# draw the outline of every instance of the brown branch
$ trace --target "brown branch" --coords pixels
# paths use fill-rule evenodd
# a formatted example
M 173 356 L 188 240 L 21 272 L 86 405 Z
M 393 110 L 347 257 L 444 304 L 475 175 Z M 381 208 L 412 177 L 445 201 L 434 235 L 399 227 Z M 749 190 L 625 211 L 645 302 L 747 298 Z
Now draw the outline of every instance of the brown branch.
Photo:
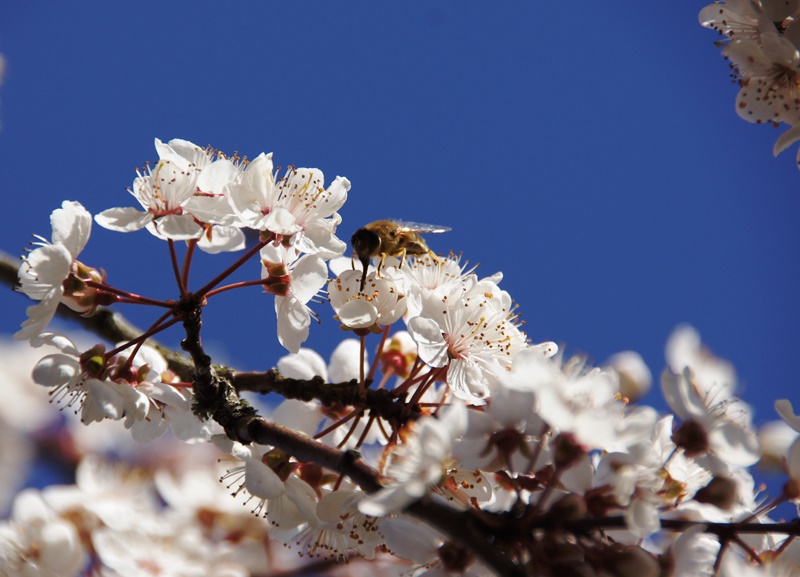
M 320 377 L 314 377 L 309 380 L 295 379 L 283 376 L 275 368 L 265 373 L 252 372 L 232 373 L 228 375 L 237 391 L 246 391 L 257 392 L 261 394 L 276 393 L 284 398 L 304 401 L 319 400 L 323 406 L 329 407 L 342 406 L 352 406 L 358 409 L 368 409 L 371 416 L 380 417 L 391 423 L 395 429 L 399 429 L 410 421 L 417 419 L 422 413 L 418 404 L 409 405 L 405 400 L 405 395 L 398 396 L 394 391 L 367 389 L 363 397 L 359 391 L 359 385 L 357 380 L 340 383 L 327 383 Z
M 693 527 L 700 526 L 705 527 L 704 532 L 715 535 L 721 539 L 731 539 L 738 534 L 771 534 L 800 535 L 800 518 L 789 522 L 773 523 L 738 523 L 734 522 L 728 523 L 696 521 L 673 519 L 660 519 L 661 528 L 668 531 L 681 532 Z M 584 533 L 599 529 L 623 529 L 627 527 L 624 517 L 605 517 L 601 518 L 588 518 L 561 524 L 559 527 L 574 533 Z M 536 528 L 551 528 L 555 526 L 551 518 L 545 522 L 536 524 Z

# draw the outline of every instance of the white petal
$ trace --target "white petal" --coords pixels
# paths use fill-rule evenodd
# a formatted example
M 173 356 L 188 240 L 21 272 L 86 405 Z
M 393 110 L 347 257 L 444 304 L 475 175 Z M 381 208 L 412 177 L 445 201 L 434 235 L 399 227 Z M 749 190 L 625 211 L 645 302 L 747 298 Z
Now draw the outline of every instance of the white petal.
M 447 350 L 447 344 L 442 333 L 441 326 L 431 319 L 423 317 L 416 317 L 409 320 L 407 324 L 408 332 L 417 344 L 419 357 L 430 366 L 437 368 L 443 367 L 447 365 L 449 361 Z
M 73 201 L 63 201 L 61 209 L 57 209 L 51 214 L 52 236 L 53 243 L 63 244 L 69 251 L 73 258 L 76 258 L 85 246 L 89 238 L 91 230 L 91 215 L 80 203 Z
M 534 345 L 528 347 L 537 351 L 545 358 L 550 358 L 559 352 L 558 346 L 555 342 L 549 341 Z
M 297 240 L 295 246 L 299 251 L 310 254 L 314 254 L 323 258 L 328 259 L 339 257 L 343 254 L 347 247 L 346 243 L 336 237 L 330 229 L 335 227 L 323 226 L 327 221 L 314 221 L 306 226 L 302 233 Z
M 185 139 L 173 138 L 166 144 L 156 138 L 156 149 L 159 154 L 159 158 L 164 158 L 173 155 L 177 155 L 191 162 L 196 163 L 198 159 L 207 155 L 203 148 Z
M 145 227 L 152 219 L 151 213 L 147 212 L 141 212 L 131 207 L 115 207 L 107 210 L 95 215 L 95 221 L 101 226 L 107 229 L 120 232 L 131 232 L 139 230 Z
M 240 182 L 230 185 L 228 192 L 228 197 L 232 208 L 237 214 L 251 218 L 264 209 L 270 208 L 273 201 L 272 196 L 273 167 L 272 158 L 272 153 L 267 154 L 261 153 L 245 169 Z
M 280 343 L 291 353 L 298 353 L 302 344 L 308 338 L 310 323 L 310 313 L 304 304 L 300 302 L 291 294 L 286 297 L 275 296 L 275 307 L 278 320 L 278 338 Z
M 338 314 L 339 318 L 344 325 L 354 329 L 371 327 L 376 321 L 378 317 L 376 308 L 370 303 L 364 300 L 354 300 L 346 303 L 339 309 Z
M 211 230 L 211 239 L 206 232 L 200 238 L 198 244 L 199 248 L 205 252 L 211 254 L 217 254 L 223 252 L 230 252 L 242 250 L 246 247 L 246 239 L 243 232 L 238 228 L 233 226 L 215 225 Z
M 644 538 L 660 530 L 661 527 L 658 508 L 652 503 L 640 498 L 635 498 L 630 504 L 625 514 L 627 528 L 639 538 Z
M 774 156 L 778 156 L 778 155 L 800 139 L 800 124 L 792 127 L 783 133 L 777 140 L 774 145 L 773 152 Z
M 81 373 L 81 369 L 79 364 L 75 358 L 58 353 L 56 354 L 48 355 L 43 358 L 37 363 L 32 372 L 32 378 L 35 383 L 44 386 L 56 386 L 66 384 Z
M 257 497 L 265 499 L 272 499 L 278 497 L 284 493 L 284 484 L 276 474 L 268 467 L 262 463 L 260 459 L 247 459 L 245 465 L 245 487 L 250 494 Z
M 189 444 L 207 443 L 211 435 L 212 427 L 212 423 L 201 421 L 195 416 L 190 407 L 184 408 L 172 406 L 166 406 L 164 409 L 164 415 L 173 433 L 177 439 Z
M 774 405 L 777 412 L 786 423 L 796 431 L 800 432 L 800 416 L 796 415 L 794 412 L 792 403 L 786 399 L 776 400 Z
M 399 512 L 415 500 L 423 495 L 427 486 L 423 483 L 412 479 L 402 484 L 398 484 L 383 488 L 378 492 L 367 496 L 358 503 L 358 508 L 361 513 L 376 517 L 380 517 L 390 513 Z
M 291 289 L 295 296 L 303 303 L 307 303 L 325 284 L 327 280 L 327 267 L 323 259 L 313 255 L 305 255 L 296 262 L 291 274 Z
M 709 441 L 715 455 L 727 463 L 736 467 L 747 467 L 756 463 L 761 457 L 760 445 L 754 432 L 741 426 L 737 423 L 730 421 L 726 421 L 709 431 Z
M 318 496 L 314 489 L 306 482 L 294 475 L 290 475 L 287 479 L 285 486 L 286 491 L 286 495 L 297 508 L 300 513 L 304 516 L 306 520 L 313 522 L 317 522 L 317 517 L 316 513 Z
M 200 221 L 205 223 L 224 224 L 231 224 L 234 220 L 231 207 L 228 198 L 223 196 L 214 196 L 212 197 L 196 195 L 187 200 L 182 207 L 184 211 L 191 214 Z
M 308 380 L 315 376 L 319 376 L 327 380 L 327 371 L 324 359 L 315 351 L 311 349 L 301 348 L 298 353 L 287 355 L 278 360 L 277 367 L 282 375 L 289 378 L 302 379 Z
M 343 339 L 334 350 L 331 356 L 329 370 L 330 382 L 336 383 L 347 382 L 351 380 L 360 378 L 360 371 L 359 367 L 361 355 L 360 350 L 360 342 L 356 339 Z M 365 352 L 363 363 L 365 375 L 369 366 L 367 353 Z
M 149 411 L 147 419 L 135 421 L 130 428 L 132 439 L 138 443 L 148 443 L 157 439 L 164 435 L 169 428 L 169 423 L 164 417 L 162 412 L 153 408 Z
M 437 559 L 437 551 L 442 542 L 441 536 L 428 526 L 413 519 L 403 516 L 384 519 L 381 523 L 380 530 L 385 539 L 386 544 L 392 553 L 398 556 L 422 565 L 426 564 Z
M 85 424 L 106 419 L 118 420 L 124 415 L 124 400 L 115 383 L 101 381 L 96 379 L 89 379 L 85 384 L 86 395 L 83 400 L 81 415 L 81 421 Z
M 690 396 L 693 398 L 699 398 L 696 392 L 690 393 L 689 390 L 691 386 L 683 374 L 675 374 L 666 368 L 662 374 L 661 383 L 662 393 L 669 406 L 675 414 L 685 421 L 694 417 L 701 417 L 705 415 L 705 410 L 701 402 L 699 404 L 691 401 Z
M 54 570 L 63 575 L 77 575 L 85 561 L 84 554 L 77 531 L 72 523 L 59 519 L 52 521 L 41 528 L 40 541 L 39 545 L 41 548 L 38 559 L 45 567 Z M 50 571 L 45 570 L 42 574 L 51 574 Z
M 63 282 L 69 275 L 73 258 L 66 247 L 62 245 L 56 244 L 43 246 L 31 252 L 21 264 L 18 270 L 18 276 L 20 283 L 20 291 L 35 300 L 41 300 L 50 291 L 54 289 L 60 289 Z
M 51 291 L 37 304 L 26 308 L 27 320 L 23 322 L 21 329 L 14 334 L 15 340 L 27 340 L 35 337 L 43 332 L 55 314 L 57 308 L 63 291 L 60 287 Z
M 190 214 L 183 214 L 181 215 L 169 215 L 156 219 L 153 224 L 157 230 L 159 236 L 174 240 L 187 240 L 199 237 L 203 231 L 202 227 L 198 224 Z
M 290 211 L 283 207 L 276 207 L 266 218 L 264 222 L 267 230 L 277 234 L 288 235 L 292 235 L 301 230 L 296 221 L 295 217 Z
M 271 421 L 276 424 L 282 426 L 304 433 L 309 436 L 313 436 L 317 432 L 323 416 L 318 402 L 305 402 L 293 399 L 286 399 L 275 410 L 271 417 Z
M 468 411 L 465 404 L 461 402 L 455 401 L 441 410 L 439 418 L 439 422 L 446 431 L 451 439 L 462 436 L 466 432 L 468 420 Z
M 167 405 L 177 408 L 190 409 L 190 402 L 178 389 L 166 383 L 154 383 L 149 391 L 149 397 Z
M 483 405 L 489 394 L 488 382 L 484 371 L 471 359 L 456 359 L 452 360 L 448 369 L 447 380 L 449 386 L 455 396 L 472 404 Z
M 48 345 L 57 348 L 62 352 L 73 357 L 78 357 L 80 353 L 70 339 L 63 335 L 57 333 L 47 332 L 46 333 L 42 333 L 36 337 L 31 339 L 30 344 L 34 347 L 40 347 L 44 345 Z
M 800 481 L 800 438 L 794 441 L 789 450 L 787 459 L 790 477 L 796 481 Z
M 237 175 L 238 171 L 230 160 L 226 158 L 220 158 L 209 165 L 203 168 L 198 178 L 197 187 L 202 192 L 214 194 L 221 194 L 225 192 L 227 185 L 231 183 Z

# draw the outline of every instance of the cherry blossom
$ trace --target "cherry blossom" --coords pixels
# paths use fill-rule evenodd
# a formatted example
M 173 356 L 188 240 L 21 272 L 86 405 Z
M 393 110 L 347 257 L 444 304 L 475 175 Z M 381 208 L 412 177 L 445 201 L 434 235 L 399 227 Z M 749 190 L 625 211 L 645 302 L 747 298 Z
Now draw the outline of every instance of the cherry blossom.
M 54 577 L 77 574 L 85 562 L 86 554 L 80 542 L 80 538 L 75 528 L 70 522 L 59 518 L 46 504 L 35 489 L 27 489 L 20 493 L 15 500 L 11 517 L 9 521 L 0 521 L 0 564 L 4 575 Z
M 181 141 L 165 144 L 159 139 L 154 140 L 159 159 L 154 168 L 148 167 L 143 171 L 139 172 L 130 191 L 145 211 L 142 212 L 134 208 L 112 208 L 95 215 L 96 222 L 105 228 L 120 232 L 133 232 L 146 227 L 153 234 L 159 238 L 175 240 L 185 240 L 199 238 L 203 231 L 192 215 L 184 211 L 184 206 L 195 194 L 201 170 L 194 162 L 180 153 L 187 148 L 197 148 Z M 178 145 L 177 152 L 174 145 Z
M 365 497 L 358 503 L 358 509 L 364 514 L 377 517 L 402 510 L 406 506 L 424 494 L 430 487 L 439 483 L 446 471 L 446 461 L 450 456 L 455 439 L 463 434 L 466 429 L 466 406 L 460 402 L 443 409 L 438 419 L 433 417 L 423 418 L 416 422 L 410 436 L 392 454 L 387 474 L 394 481 L 377 493 Z
M 716 357 L 702 345 L 699 334 L 691 327 L 681 326 L 674 331 L 667 344 L 666 355 L 670 368 L 663 373 L 661 381 L 662 391 L 672 410 L 684 421 L 681 445 L 687 450 L 687 437 L 695 425 L 700 428 L 691 435 L 697 445 L 688 450 L 697 455 L 709 450 L 728 463 L 735 466 L 750 466 L 761 457 L 757 438 L 751 426 L 750 407 L 734 395 L 736 384 L 736 373 L 730 363 Z
M 278 321 L 278 340 L 288 350 L 293 353 L 298 352 L 303 342 L 308 338 L 312 316 L 316 317 L 307 304 L 320 292 L 327 280 L 327 268 L 324 261 L 316 255 L 308 254 L 301 256 L 296 249 L 270 244 L 261 249 L 262 269 L 265 289 L 275 295 L 275 309 Z
M 441 297 L 432 293 L 422 297 L 421 315 L 408 320 L 408 331 L 417 343 L 419 357 L 432 367 L 441 368 L 447 367 L 447 381 L 450 388 L 457 397 L 474 404 L 483 404 L 497 380 L 495 372 L 498 368 L 510 368 L 514 356 L 525 347 L 525 336 L 515 324 L 511 299 L 507 292 L 501 290 L 492 281 L 481 281 L 465 291 L 460 287 Z
M 289 168 L 284 177 L 279 178 L 273 168 L 272 153 L 266 154 L 262 153 L 247 166 L 240 178 L 228 187 L 230 204 L 237 216 L 239 226 L 272 233 L 282 238 L 292 238 L 292 245 L 301 252 L 318 255 L 324 258 L 340 257 L 346 246 L 335 235 L 336 228 L 341 221 L 337 211 L 345 202 L 351 184 L 345 177 L 337 177 L 328 188 L 324 189 L 324 175 L 320 170 L 308 168 Z
M 800 121 L 800 86 L 797 82 L 800 78 L 800 55 L 797 48 L 788 40 L 779 34 L 770 32 L 762 34 L 759 42 L 745 38 L 733 40 L 723 49 L 723 54 L 734 63 L 741 77 L 742 86 L 736 99 L 736 109 L 740 117 L 751 122 L 785 122 L 793 126 Z
M 395 281 L 387 277 L 379 278 L 376 272 L 370 273 L 367 277 L 363 292 L 361 288 L 361 270 L 346 270 L 329 282 L 328 291 L 331 304 L 338 318 L 344 326 L 350 329 L 368 329 L 378 333 L 382 326 L 391 325 L 402 317 L 406 310 L 406 300 L 400 292 Z
M 73 201 L 64 201 L 61 208 L 51 213 L 52 243 L 40 237 L 40 241 L 36 243 L 39 247 L 26 256 L 19 268 L 18 274 L 20 285 L 17 289 L 40 303 L 26 308 L 28 318 L 14 337 L 19 340 L 27 340 L 36 336 L 45 329 L 53 317 L 58 306 L 62 302 L 74 310 L 84 313 L 94 305 L 81 302 L 85 288 L 84 280 L 102 280 L 101 276 L 95 271 L 84 266 L 76 260 L 88 241 L 91 230 L 91 216 L 80 203 Z M 65 294 L 65 283 L 71 275 L 76 279 Z

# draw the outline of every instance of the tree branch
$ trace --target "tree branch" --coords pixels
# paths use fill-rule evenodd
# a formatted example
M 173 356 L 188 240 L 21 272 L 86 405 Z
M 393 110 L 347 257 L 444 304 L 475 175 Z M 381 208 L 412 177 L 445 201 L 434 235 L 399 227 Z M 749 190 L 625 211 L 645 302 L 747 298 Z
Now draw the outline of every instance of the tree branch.
M 369 410 L 370 414 L 384 419 L 392 424 L 394 428 L 399 428 L 421 416 L 421 410 L 418 404 L 409 405 L 406 401 L 406 395 L 397 395 L 394 391 L 383 389 L 367 389 L 362 398 L 357 380 L 339 383 L 327 383 L 320 377 L 315 377 L 309 380 L 295 379 L 283 376 L 275 368 L 265 373 L 254 372 L 230 373 L 229 378 L 238 392 L 251 391 L 263 394 L 276 393 L 284 398 L 304 401 L 319 400 L 325 407 L 340 406 L 352 406 L 357 409 Z

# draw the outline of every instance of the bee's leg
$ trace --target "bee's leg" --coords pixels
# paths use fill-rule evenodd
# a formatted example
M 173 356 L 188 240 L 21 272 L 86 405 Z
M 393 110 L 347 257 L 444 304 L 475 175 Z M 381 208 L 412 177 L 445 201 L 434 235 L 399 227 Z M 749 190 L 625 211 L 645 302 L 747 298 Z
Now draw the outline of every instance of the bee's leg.
M 402 248 L 401 259 L 400 264 L 400 268 L 402 268 L 403 267 L 405 263 L 405 259 L 407 254 L 406 248 Z
M 354 270 L 355 270 L 355 264 L 354 266 L 355 258 L 355 254 L 351 254 L 351 269 Z
M 359 258 L 362 265 L 362 276 L 360 286 L 360 292 L 364 291 L 365 284 L 368 272 L 369 264 L 370 260 L 368 256 L 364 258 Z
M 434 250 L 428 249 L 428 254 L 433 260 L 433 261 L 438 263 L 441 259 L 437 254 L 432 251 Z
M 385 253 L 381 253 L 381 258 L 377 268 L 377 277 L 380 278 L 380 272 L 383 267 L 385 261 L 386 255 Z

